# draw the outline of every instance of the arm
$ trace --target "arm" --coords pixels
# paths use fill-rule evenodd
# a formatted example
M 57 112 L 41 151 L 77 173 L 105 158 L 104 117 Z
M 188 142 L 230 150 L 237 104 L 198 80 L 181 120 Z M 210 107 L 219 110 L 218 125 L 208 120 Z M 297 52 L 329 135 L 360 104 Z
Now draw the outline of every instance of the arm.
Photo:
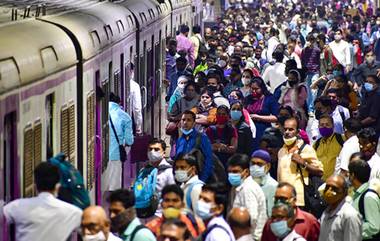
M 193 44 L 190 42 L 191 43 L 189 47 L 190 47 L 189 50 L 189 64 L 194 68 L 195 52 L 195 50 Z
M 379 200 L 376 194 L 371 193 L 367 193 L 364 200 L 364 209 L 366 220 L 363 222 L 362 231 L 363 238 L 366 239 L 370 238 L 374 235 L 378 233 L 380 230 L 380 205 Z
M 199 179 L 203 181 L 206 181 L 213 172 L 213 166 L 212 153 L 211 144 L 208 137 L 204 135 L 202 135 L 201 140 L 201 149 L 204 156 L 204 161 L 205 161 L 204 165 L 204 169 L 202 171 L 199 176 Z
M 126 114 L 126 121 L 124 135 L 125 145 L 131 146 L 133 144 L 134 140 L 133 134 L 132 121 L 128 114 Z
M 142 120 L 143 122 L 142 115 L 142 108 L 141 95 L 141 91 L 139 86 L 136 82 L 137 85 L 135 85 L 134 95 L 132 96 L 133 100 L 133 107 L 132 105 L 134 117 L 136 128 L 137 133 L 141 133 L 142 129 Z
M 361 121 L 361 124 L 365 126 L 371 125 L 372 124 L 377 121 L 380 116 L 380 108 L 376 105 L 372 105 L 370 108 L 370 116 L 367 117 Z M 380 96 L 377 96 L 376 101 L 373 103 L 380 103 Z
M 343 240 L 348 241 L 355 241 L 362 240 L 362 236 L 361 227 L 362 223 L 360 217 L 360 215 L 356 212 L 355 212 L 346 217 L 345 217 L 343 221 L 344 223 L 344 229 L 343 234 L 344 232 L 344 236 Z

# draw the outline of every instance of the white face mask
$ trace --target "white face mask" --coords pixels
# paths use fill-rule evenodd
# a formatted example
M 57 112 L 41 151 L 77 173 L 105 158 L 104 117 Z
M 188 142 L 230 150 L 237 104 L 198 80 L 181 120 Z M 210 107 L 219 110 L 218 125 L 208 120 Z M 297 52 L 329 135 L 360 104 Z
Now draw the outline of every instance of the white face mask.
M 149 160 L 149 161 L 154 162 L 161 161 L 162 159 L 163 158 L 161 153 L 157 151 L 152 151 L 154 150 L 150 151 L 149 151 L 147 155 Z
M 85 235 L 82 237 L 83 241 L 105 241 L 107 240 L 103 232 L 104 231 L 101 231 L 96 234 L 94 235 Z
M 246 86 L 250 83 L 251 79 L 249 78 L 243 78 L 241 79 L 243 84 L 244 85 Z
M 186 170 L 176 170 L 175 173 L 175 179 L 179 182 L 183 183 L 189 180 L 190 177 L 189 176 Z

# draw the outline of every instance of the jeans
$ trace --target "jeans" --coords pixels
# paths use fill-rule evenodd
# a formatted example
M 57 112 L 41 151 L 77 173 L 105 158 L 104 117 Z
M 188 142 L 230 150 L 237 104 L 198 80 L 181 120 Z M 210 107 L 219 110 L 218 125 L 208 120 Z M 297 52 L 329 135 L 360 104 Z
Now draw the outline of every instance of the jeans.
M 314 112 L 314 102 L 317 96 L 317 91 L 319 91 L 315 89 L 311 89 L 310 86 L 319 78 L 319 74 L 317 73 L 308 73 L 306 77 L 306 85 L 308 94 L 307 99 L 307 104 L 308 112 Z

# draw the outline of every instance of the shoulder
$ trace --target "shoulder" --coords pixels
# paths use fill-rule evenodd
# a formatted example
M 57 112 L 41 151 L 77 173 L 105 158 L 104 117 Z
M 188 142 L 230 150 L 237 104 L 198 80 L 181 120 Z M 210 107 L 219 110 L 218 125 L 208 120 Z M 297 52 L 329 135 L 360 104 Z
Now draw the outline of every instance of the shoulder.
M 351 204 L 346 202 L 346 203 L 343 204 L 341 211 L 342 211 L 341 213 L 344 218 L 349 220 L 353 222 L 353 221 L 357 221 L 357 220 L 361 221 L 361 218 L 359 213 Z
M 74 216 L 78 216 L 81 217 L 83 211 L 79 208 L 73 205 L 55 198 L 55 202 L 60 206 L 61 211 L 64 210 L 64 213 L 67 215 L 71 214 L 70 213 Z
M 134 241 L 156 241 L 156 239 L 154 235 L 150 230 L 151 229 L 145 228 L 143 228 L 139 230 L 135 235 Z

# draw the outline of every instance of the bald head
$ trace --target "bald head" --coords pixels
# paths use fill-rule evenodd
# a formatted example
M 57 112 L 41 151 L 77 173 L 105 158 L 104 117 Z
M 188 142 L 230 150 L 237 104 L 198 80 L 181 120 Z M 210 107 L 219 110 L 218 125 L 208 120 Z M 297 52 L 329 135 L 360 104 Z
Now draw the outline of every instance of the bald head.
M 251 221 L 249 213 L 247 209 L 242 207 L 234 207 L 230 212 L 228 216 L 228 222 L 236 238 L 237 239 L 242 236 L 250 233 L 251 227 Z
M 83 211 L 82 218 L 82 224 L 81 222 L 82 231 L 83 235 L 92 235 L 96 234 L 101 231 L 103 232 L 106 237 L 108 237 L 108 234 L 110 230 L 110 222 L 104 209 L 100 206 L 90 206 Z

